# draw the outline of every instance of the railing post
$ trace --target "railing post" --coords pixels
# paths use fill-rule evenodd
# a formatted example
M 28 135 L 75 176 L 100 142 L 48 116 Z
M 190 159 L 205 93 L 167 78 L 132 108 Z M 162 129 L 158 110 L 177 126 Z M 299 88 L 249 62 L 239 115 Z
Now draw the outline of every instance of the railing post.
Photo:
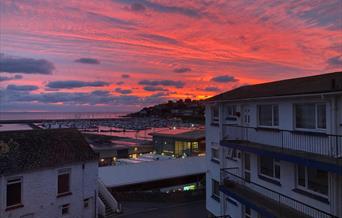
M 339 155 L 338 151 L 339 153 L 338 146 L 339 148 L 338 140 L 338 136 L 337 135 L 335 136 L 336 140 L 336 145 L 335 143 L 336 149 L 336 155 L 335 153 L 337 159 L 339 156 Z
M 284 131 L 281 131 L 281 140 L 282 150 L 284 150 Z

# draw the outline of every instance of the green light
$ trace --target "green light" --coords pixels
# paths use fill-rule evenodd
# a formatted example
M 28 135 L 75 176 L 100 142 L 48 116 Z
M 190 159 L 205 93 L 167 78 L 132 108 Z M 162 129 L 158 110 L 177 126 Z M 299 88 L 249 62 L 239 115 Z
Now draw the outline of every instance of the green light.
M 192 184 L 192 185 L 185 186 L 183 187 L 183 191 L 187 191 L 196 190 L 196 185 Z

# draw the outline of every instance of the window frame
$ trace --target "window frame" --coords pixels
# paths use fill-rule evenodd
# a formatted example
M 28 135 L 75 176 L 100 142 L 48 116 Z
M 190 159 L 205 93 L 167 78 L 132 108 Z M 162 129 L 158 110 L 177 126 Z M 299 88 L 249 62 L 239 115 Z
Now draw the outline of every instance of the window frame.
M 86 208 L 90 208 L 91 197 L 87 198 L 86 197 L 83 201 L 83 208 L 88 209 Z
M 67 169 L 59 169 L 57 172 L 57 182 L 56 193 L 57 197 L 60 197 L 70 195 L 72 194 L 71 189 L 71 169 L 69 168 L 65 168 Z M 64 175 L 67 174 L 69 175 L 68 182 L 68 190 L 65 192 L 63 192 L 59 193 L 59 177 L 60 175 Z
M 228 121 L 231 122 L 237 122 L 238 118 L 237 113 L 237 105 L 233 104 L 235 105 L 225 105 L 224 108 L 224 119 L 227 123 Z
M 68 203 L 66 204 L 61 205 L 61 215 L 64 216 L 71 214 L 70 213 L 70 204 Z M 63 210 L 66 209 L 68 210 L 64 213 Z
M 213 179 L 211 179 L 211 184 L 212 182 L 211 186 L 212 188 L 211 193 L 211 197 L 216 200 L 219 201 L 220 201 L 220 192 L 219 187 L 219 182 Z M 215 193 L 215 184 L 217 184 L 218 186 L 218 193 Z
M 219 107 L 216 105 L 210 107 L 211 121 L 212 124 L 218 124 L 219 122 Z M 216 117 L 214 111 L 217 110 L 217 115 Z
M 327 108 L 327 103 L 323 102 L 306 102 L 304 103 L 296 103 L 293 105 L 293 109 L 294 113 L 293 112 L 294 125 L 294 129 L 297 130 L 303 131 L 322 132 L 326 132 L 327 130 L 328 122 L 327 124 L 328 119 Z M 297 114 L 297 106 L 300 105 L 306 105 L 309 104 L 314 104 L 315 108 L 315 127 L 313 128 L 305 128 L 297 127 L 297 118 L 296 120 Z M 318 114 L 318 106 L 322 106 L 323 104 L 325 107 L 325 128 L 319 128 L 318 121 L 319 123 Z
M 296 188 L 305 192 L 307 192 L 314 195 L 320 196 L 324 198 L 328 198 L 330 196 L 330 192 L 329 188 L 330 180 L 329 172 L 327 170 L 326 173 L 327 171 L 328 182 L 327 180 L 328 190 L 327 195 L 324 194 L 319 192 L 314 191 L 308 188 L 308 180 L 309 182 L 308 175 L 308 167 L 306 166 L 302 166 L 300 167 L 304 167 L 305 173 L 304 171 L 305 181 L 305 186 L 300 185 L 299 182 L 299 174 L 298 176 L 299 165 L 296 165 L 295 170 L 296 170 L 295 175 L 296 182 L 295 180 L 295 182 Z
M 251 208 L 244 205 L 243 208 L 243 217 L 246 218 L 252 218 L 252 209 Z
M 280 182 L 281 178 L 281 168 L 280 161 L 274 158 L 268 157 L 264 157 L 260 156 L 258 159 L 258 175 L 266 178 L 272 180 L 276 180 L 274 181 Z M 261 170 L 261 158 L 268 158 L 272 159 L 273 164 L 272 168 L 273 172 L 273 177 L 262 173 Z M 279 178 L 276 177 L 276 167 L 279 167 Z
M 279 105 L 277 104 L 258 104 L 257 107 L 257 121 L 258 127 L 269 128 L 279 128 L 280 124 L 279 109 Z M 272 108 L 271 107 L 272 112 L 271 116 L 272 116 L 271 120 L 272 124 L 270 125 L 265 125 L 261 124 L 260 119 L 260 107 L 262 106 L 271 106 Z M 278 122 L 276 126 L 275 123 L 275 107 L 277 107 L 278 116 L 277 114 L 278 119 L 277 122 Z
M 234 148 L 227 147 L 226 149 L 227 149 L 226 155 L 225 158 L 229 160 L 236 161 L 238 161 L 239 157 L 238 153 L 239 153 L 238 149 Z
M 213 146 L 211 148 L 211 160 L 212 160 L 216 162 L 220 163 L 220 151 L 219 147 Z M 213 151 L 214 149 L 217 153 L 217 157 L 216 157 L 212 154 L 214 153 Z
M 14 209 L 19 207 L 23 207 L 23 177 L 11 177 L 6 180 L 6 195 L 5 199 L 6 205 L 5 203 L 6 209 L 7 210 Z M 18 184 L 16 183 L 20 183 L 20 202 L 16 204 L 10 205 L 8 205 L 7 197 L 8 195 L 8 185 L 14 184 Z

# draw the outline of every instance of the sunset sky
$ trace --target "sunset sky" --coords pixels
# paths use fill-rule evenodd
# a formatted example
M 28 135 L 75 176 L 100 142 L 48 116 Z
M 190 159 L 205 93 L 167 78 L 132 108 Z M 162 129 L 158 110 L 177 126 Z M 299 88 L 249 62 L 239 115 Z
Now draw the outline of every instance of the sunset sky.
M 239 86 L 295 77 L 306 76 L 342 70 L 342 0 L 291 0 L 287 1 L 267 0 L 198 0 L 194 1 L 166 0 L 103 0 L 99 1 L 71 0 L 0 0 L 0 111 L 132 111 L 171 99 L 187 98 L 202 99 Z

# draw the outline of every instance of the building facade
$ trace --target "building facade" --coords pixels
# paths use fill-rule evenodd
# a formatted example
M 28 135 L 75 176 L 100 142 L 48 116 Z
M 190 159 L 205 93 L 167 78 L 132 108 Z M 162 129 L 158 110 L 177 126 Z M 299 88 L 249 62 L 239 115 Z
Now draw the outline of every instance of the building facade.
M 207 182 L 207 209 L 212 216 L 221 217 L 246 218 L 271 217 L 342 217 L 342 72 L 241 87 L 214 97 L 208 100 L 206 108 L 206 147 L 208 171 L 206 176 Z
M 0 139 L 1 148 L 0 159 L 0 218 L 45 218 L 49 217 L 54 218 L 64 217 L 69 218 L 93 218 L 97 217 L 97 203 L 98 195 L 97 191 L 98 183 L 98 158 L 88 145 L 81 134 L 77 130 L 67 129 L 61 130 L 34 130 L 22 131 L 0 132 Z
M 197 130 L 189 129 L 172 129 L 167 131 L 155 132 L 150 134 L 153 138 L 153 143 L 154 149 L 158 155 L 159 154 L 177 157 L 188 156 L 194 156 L 203 155 L 205 152 L 205 133 L 204 129 L 195 129 Z

